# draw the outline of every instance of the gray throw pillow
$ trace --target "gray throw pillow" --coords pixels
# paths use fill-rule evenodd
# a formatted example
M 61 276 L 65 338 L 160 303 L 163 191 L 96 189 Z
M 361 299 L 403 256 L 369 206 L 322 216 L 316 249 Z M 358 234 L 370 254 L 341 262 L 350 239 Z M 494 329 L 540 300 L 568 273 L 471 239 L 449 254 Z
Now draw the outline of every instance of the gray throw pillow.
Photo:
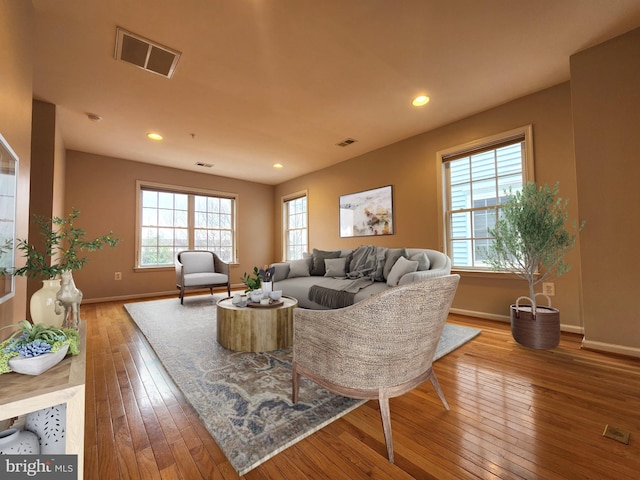
M 341 251 L 322 251 L 314 248 L 312 255 L 312 263 L 310 272 L 311 276 L 324 276 L 326 272 L 325 267 L 325 259 L 330 259 L 339 258 Z
M 387 285 L 392 287 L 398 285 L 398 283 L 403 276 L 408 273 L 415 272 L 418 267 L 418 262 L 409 260 L 400 256 L 392 268 L 386 281 Z
M 345 270 L 347 258 L 345 257 L 339 257 L 341 258 L 329 259 L 325 259 L 325 268 L 326 272 L 324 276 L 327 277 L 345 277 Z
M 408 259 L 408 254 L 406 248 L 400 248 L 396 249 L 387 249 L 385 264 L 383 270 L 383 276 L 386 281 L 390 272 L 393 266 L 396 262 L 399 257 L 402 256 Z
M 289 273 L 287 278 L 306 277 L 310 276 L 310 263 L 311 258 L 302 258 L 304 259 L 294 260 L 289 262 L 290 268 Z
M 424 252 L 420 252 L 410 257 L 410 260 L 418 262 L 418 266 L 417 271 L 425 271 L 430 269 L 430 261 L 428 255 Z

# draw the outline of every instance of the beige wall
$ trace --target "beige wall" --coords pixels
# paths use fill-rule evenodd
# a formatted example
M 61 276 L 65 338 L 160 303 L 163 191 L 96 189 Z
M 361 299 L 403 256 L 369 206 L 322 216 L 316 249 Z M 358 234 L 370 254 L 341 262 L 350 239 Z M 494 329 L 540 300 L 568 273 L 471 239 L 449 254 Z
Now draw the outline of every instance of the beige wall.
M 458 145 L 529 124 L 533 124 L 534 140 L 535 172 L 537 181 L 552 184 L 559 180 L 561 196 L 570 199 L 570 216 L 576 218 L 578 213 L 572 131 L 570 86 L 566 83 L 517 100 L 438 129 L 419 135 L 328 168 L 276 186 L 274 205 L 278 226 L 281 221 L 280 201 L 282 196 L 304 189 L 308 190 L 310 248 L 331 249 L 356 247 L 361 244 L 373 244 L 390 247 L 422 247 L 443 250 L 442 234 L 438 230 L 437 183 L 436 152 Z M 392 184 L 395 232 L 392 236 L 349 238 L 339 238 L 338 199 L 340 195 Z M 454 303 L 454 309 L 492 318 L 507 318 L 509 305 L 516 297 L 528 293 L 525 281 L 504 278 L 501 274 L 469 274 L 462 272 L 462 279 Z M 581 326 L 579 287 L 580 270 L 578 245 L 567 259 L 574 267 L 568 274 L 556 280 L 556 296 L 553 304 L 562 310 L 562 324 L 569 330 L 579 330 Z M 282 255 L 282 231 L 277 229 L 274 256 Z
M 74 207 L 80 210 L 78 225 L 85 229 L 90 237 L 113 230 L 122 242 L 114 249 L 108 248 L 101 251 L 88 253 L 89 263 L 81 270 L 74 273 L 76 284 L 83 292 L 85 301 L 114 298 L 133 297 L 176 291 L 174 269 L 135 271 L 136 180 L 191 187 L 238 194 L 237 211 L 238 264 L 231 267 L 231 284 L 241 285 L 240 278 L 244 272 L 274 261 L 272 256 L 274 232 L 273 203 L 273 186 L 209 175 L 74 151 L 67 151 L 66 162 L 66 185 L 65 208 L 68 213 Z M 122 272 L 122 281 L 114 281 L 115 271 Z
M 640 134 L 640 28 L 571 57 L 572 90 L 577 168 L 580 202 L 580 214 L 588 223 L 581 236 L 582 244 L 582 279 L 584 303 L 585 346 L 640 356 L 640 311 L 634 299 L 640 290 L 640 250 L 639 246 L 640 230 Z
M 28 233 L 28 223 L 30 164 L 31 115 L 32 107 L 32 79 L 33 63 L 32 44 L 34 16 L 31 2 L 8 0 L 0 0 L 0 64 L 2 68 L 0 75 L 0 132 L 19 158 L 17 200 L 17 218 L 16 233 L 18 238 L 26 238 Z M 15 284 L 15 296 L 0 305 L 0 326 L 12 324 L 26 317 L 26 279 L 17 277 Z M 4 332 L 0 338 L 4 338 Z

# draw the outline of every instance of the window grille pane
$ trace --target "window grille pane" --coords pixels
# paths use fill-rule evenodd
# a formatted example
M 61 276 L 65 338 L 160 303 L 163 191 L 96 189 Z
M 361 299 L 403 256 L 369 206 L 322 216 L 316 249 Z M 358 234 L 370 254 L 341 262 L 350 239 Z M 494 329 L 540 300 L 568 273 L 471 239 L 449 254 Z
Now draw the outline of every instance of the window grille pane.
M 461 213 L 455 213 L 451 214 L 450 218 L 451 230 L 451 238 L 470 238 L 470 227 L 471 223 L 470 218 L 470 212 L 463 212 Z
M 470 162 L 470 157 L 465 157 L 449 162 L 448 167 L 450 171 L 450 182 L 452 186 L 461 183 L 466 183 L 470 182 L 471 177 Z
M 142 191 L 142 206 L 145 207 L 157 208 L 158 204 L 158 196 L 157 192 L 146 191 Z
M 471 165 L 472 177 L 474 181 L 483 179 L 492 178 L 496 176 L 495 158 L 494 151 L 490 151 L 471 156 Z
M 488 180 L 474 182 L 472 185 L 472 194 L 474 201 L 474 207 L 475 205 L 476 200 L 486 199 L 489 198 L 494 199 L 494 205 L 497 192 L 496 191 L 496 183 L 495 178 Z
M 464 184 L 459 184 L 451 187 L 450 195 L 451 209 L 454 210 L 469 208 L 471 204 L 471 186 L 468 182 Z

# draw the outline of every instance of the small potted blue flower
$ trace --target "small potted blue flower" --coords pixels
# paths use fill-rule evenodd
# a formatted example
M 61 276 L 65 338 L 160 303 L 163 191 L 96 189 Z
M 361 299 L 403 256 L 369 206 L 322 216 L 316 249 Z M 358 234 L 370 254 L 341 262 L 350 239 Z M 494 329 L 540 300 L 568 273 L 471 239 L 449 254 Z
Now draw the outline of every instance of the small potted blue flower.
M 79 352 L 79 335 L 75 329 L 59 328 L 45 325 L 41 323 L 33 324 L 24 320 L 16 325 L 8 326 L 19 329 L 7 339 L 0 343 L 0 374 L 13 371 L 19 373 L 34 375 L 39 375 L 59 363 L 69 353 L 76 356 Z

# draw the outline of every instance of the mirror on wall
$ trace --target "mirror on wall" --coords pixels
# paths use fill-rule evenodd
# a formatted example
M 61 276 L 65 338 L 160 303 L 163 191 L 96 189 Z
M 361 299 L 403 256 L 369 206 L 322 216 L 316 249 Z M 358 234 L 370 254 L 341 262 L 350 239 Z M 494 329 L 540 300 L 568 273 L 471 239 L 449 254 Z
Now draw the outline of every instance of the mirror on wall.
M 17 178 L 18 158 L 4 137 L 0 133 L 0 304 L 14 295 L 14 278 L 13 273 L 15 265 L 15 238 Z

